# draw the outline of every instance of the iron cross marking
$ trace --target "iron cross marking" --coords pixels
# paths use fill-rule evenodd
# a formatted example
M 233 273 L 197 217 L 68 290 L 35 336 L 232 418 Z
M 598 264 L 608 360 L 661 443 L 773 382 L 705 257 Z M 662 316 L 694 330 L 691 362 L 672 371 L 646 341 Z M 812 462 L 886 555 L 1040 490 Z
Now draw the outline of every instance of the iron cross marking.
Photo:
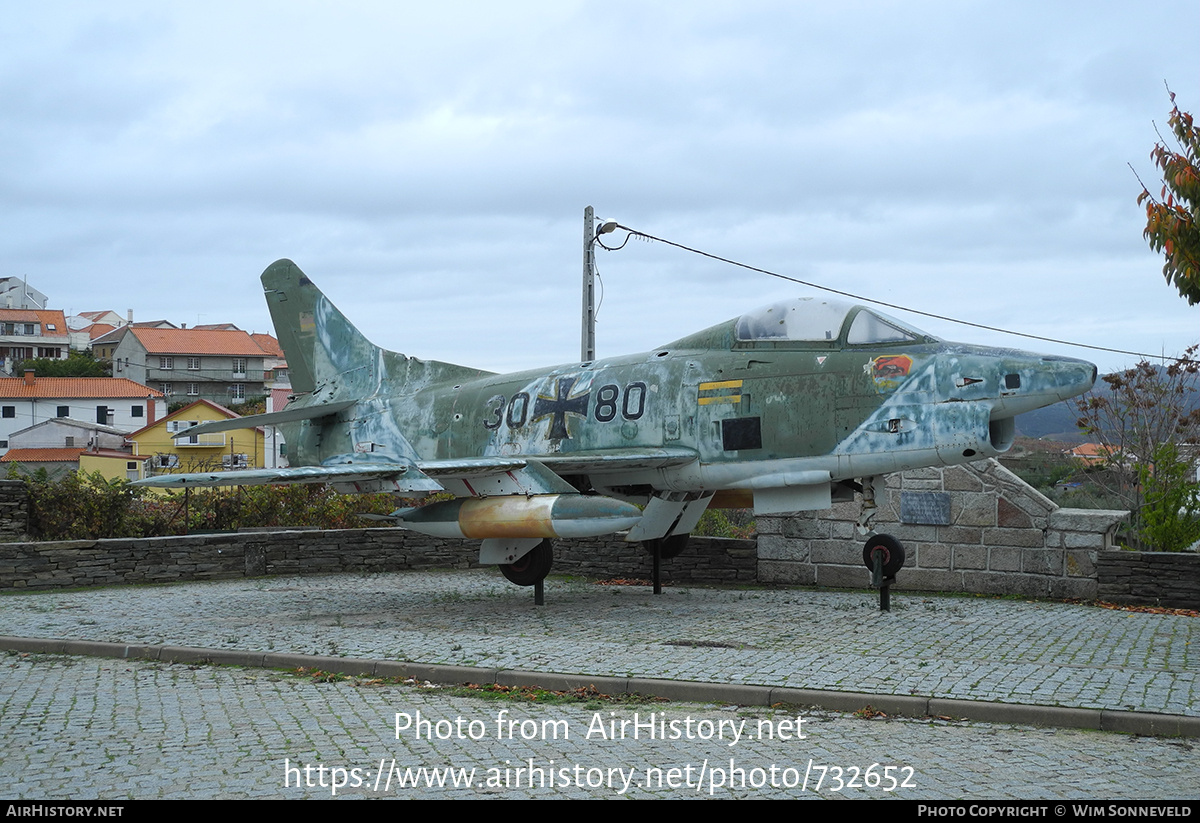
M 570 439 L 566 423 L 566 414 L 572 414 L 586 418 L 588 411 L 590 391 L 576 397 L 569 397 L 577 378 L 559 378 L 556 385 L 556 396 L 552 398 L 544 397 L 539 393 L 535 400 L 532 418 L 535 422 L 543 417 L 552 416 L 552 421 L 547 437 L 552 440 Z

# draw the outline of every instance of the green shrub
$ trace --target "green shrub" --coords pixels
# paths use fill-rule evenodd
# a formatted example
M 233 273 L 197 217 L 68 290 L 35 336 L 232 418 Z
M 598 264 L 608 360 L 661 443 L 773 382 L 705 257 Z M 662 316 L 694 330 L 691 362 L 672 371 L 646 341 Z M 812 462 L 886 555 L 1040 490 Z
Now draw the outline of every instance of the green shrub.
M 23 477 L 13 467 L 8 476 L 26 481 L 30 503 L 29 531 L 36 540 L 56 540 L 159 536 L 199 531 L 299 527 L 335 529 L 387 526 L 387 522 L 360 518 L 362 513 L 387 514 L 397 508 L 397 500 L 386 494 L 342 495 L 321 484 L 233 487 L 229 489 L 201 489 L 161 496 L 123 480 L 108 480 L 98 473 L 72 472 L 57 480 L 50 479 L 44 469 Z

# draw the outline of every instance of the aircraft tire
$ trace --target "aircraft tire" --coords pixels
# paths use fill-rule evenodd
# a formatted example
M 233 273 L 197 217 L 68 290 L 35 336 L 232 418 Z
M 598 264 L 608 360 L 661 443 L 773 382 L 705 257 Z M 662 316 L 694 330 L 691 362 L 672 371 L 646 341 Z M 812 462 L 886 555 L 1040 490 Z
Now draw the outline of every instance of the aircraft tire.
M 893 536 L 885 534 L 877 534 L 868 539 L 864 545 L 863 554 L 864 565 L 870 570 L 874 569 L 873 553 L 878 550 L 884 551 L 883 573 L 885 578 L 894 577 L 904 565 L 905 557 L 905 551 L 902 544 Z
M 499 564 L 500 570 L 507 580 L 516 585 L 526 587 L 535 585 L 549 574 L 553 561 L 553 549 L 551 540 L 545 539 L 513 564 Z
M 666 560 L 674 559 L 685 551 L 691 534 L 682 534 L 669 537 L 643 541 L 643 546 L 649 554 L 653 555 L 655 543 L 659 543 L 661 559 Z

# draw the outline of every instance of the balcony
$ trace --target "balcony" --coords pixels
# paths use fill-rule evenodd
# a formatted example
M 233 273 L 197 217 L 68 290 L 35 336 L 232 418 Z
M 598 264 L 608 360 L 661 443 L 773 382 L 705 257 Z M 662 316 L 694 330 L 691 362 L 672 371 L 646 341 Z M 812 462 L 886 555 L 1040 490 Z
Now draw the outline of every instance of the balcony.
M 177 448 L 203 448 L 224 447 L 227 442 L 225 433 L 213 433 L 188 436 L 183 433 L 173 441 Z

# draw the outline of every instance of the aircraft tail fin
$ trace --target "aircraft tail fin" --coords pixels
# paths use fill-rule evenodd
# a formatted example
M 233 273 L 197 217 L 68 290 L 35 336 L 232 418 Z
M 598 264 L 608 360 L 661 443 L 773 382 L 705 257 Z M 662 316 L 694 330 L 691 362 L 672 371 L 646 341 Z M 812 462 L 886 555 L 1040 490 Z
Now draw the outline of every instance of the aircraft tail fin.
M 399 384 L 426 383 L 484 375 L 490 373 L 436 361 L 422 361 L 376 347 L 339 311 L 291 260 L 282 259 L 270 265 L 260 276 L 278 339 L 285 355 L 293 389 L 299 393 L 313 392 L 318 386 L 327 386 L 337 397 L 364 397 L 375 393 L 385 380 Z

